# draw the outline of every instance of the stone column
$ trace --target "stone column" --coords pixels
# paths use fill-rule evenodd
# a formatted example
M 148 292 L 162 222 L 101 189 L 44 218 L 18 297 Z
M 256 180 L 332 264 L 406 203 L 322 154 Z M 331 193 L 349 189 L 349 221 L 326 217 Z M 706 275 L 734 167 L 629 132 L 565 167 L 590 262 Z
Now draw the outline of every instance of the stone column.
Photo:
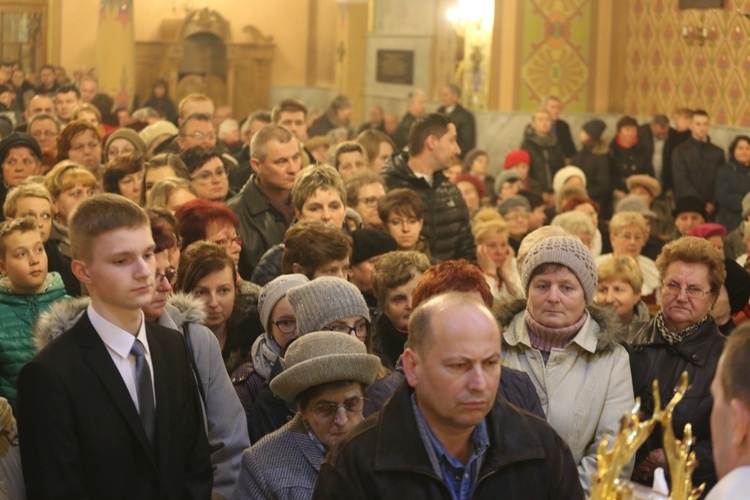
M 135 53 L 133 0 L 99 0 L 99 19 L 96 43 L 96 67 L 100 90 L 110 95 L 114 98 L 116 106 L 130 108 L 132 104 L 135 91 Z

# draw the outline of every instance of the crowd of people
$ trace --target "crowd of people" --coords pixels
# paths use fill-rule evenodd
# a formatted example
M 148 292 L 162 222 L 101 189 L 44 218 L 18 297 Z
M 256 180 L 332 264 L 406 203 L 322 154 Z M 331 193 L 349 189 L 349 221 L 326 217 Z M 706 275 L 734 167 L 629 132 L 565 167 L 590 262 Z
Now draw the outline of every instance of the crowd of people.
M 174 104 L 165 81 L 155 81 L 152 94 L 138 110 L 118 109 L 90 75 L 68 76 L 45 65 L 34 83 L 14 64 L 0 64 L 0 156 L 4 221 L 0 228 L 0 408 L 0 498 L 383 498 L 408 494 L 417 498 L 586 498 L 590 493 L 602 442 L 611 447 L 623 417 L 640 400 L 641 418 L 649 418 L 688 373 L 691 393 L 673 410 L 675 436 L 691 424 L 696 464 L 691 479 L 715 500 L 750 490 L 750 348 L 750 274 L 750 136 L 737 136 L 727 153 L 710 143 L 707 112 L 682 109 L 644 124 L 624 115 L 610 141 L 602 119 L 584 123 L 577 148 L 557 97 L 546 98 L 517 139 L 520 147 L 499 160 L 476 148 L 476 122 L 454 84 L 440 89 L 441 108 L 428 113 L 425 92 L 413 90 L 402 119 L 374 105 L 367 122 L 355 128 L 350 97 L 337 95 L 325 110 L 311 112 L 300 99 L 288 98 L 239 120 L 204 94 L 190 94 Z M 651 486 L 660 467 L 671 480 L 661 429 L 656 430 L 622 470 L 625 478 Z M 651 390 L 658 381 L 660 402 Z

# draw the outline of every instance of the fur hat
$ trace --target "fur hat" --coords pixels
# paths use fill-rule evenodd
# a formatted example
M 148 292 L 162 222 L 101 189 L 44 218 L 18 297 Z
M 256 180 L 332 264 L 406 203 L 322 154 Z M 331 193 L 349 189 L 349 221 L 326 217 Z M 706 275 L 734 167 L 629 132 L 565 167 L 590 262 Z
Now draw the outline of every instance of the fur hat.
M 606 128 L 606 123 L 599 119 L 592 119 L 584 124 L 582 128 L 587 134 L 591 139 L 598 142 L 601 138 L 603 133 Z
M 627 190 L 631 191 L 635 186 L 639 186 L 645 188 L 653 198 L 658 198 L 661 193 L 661 187 L 659 181 L 650 175 L 640 174 L 629 176 L 626 181 Z
M 274 393 L 292 404 L 300 393 L 312 387 L 328 383 L 349 380 L 362 383 L 366 387 L 374 382 L 381 363 L 378 357 L 367 353 L 366 345 L 354 337 L 337 332 L 319 332 L 315 331 L 299 338 L 291 343 L 284 357 L 279 359 L 284 370 L 270 382 L 270 387 Z
M 41 149 L 37 141 L 31 135 L 24 133 L 12 133 L 0 141 L 0 164 L 4 163 L 7 156 L 12 149 L 20 147 L 24 147 L 29 149 L 39 162 L 41 158 Z
M 300 336 L 319 330 L 333 322 L 346 317 L 361 316 L 370 321 L 370 314 L 364 298 L 358 288 L 344 279 L 330 277 L 321 277 L 300 286 L 290 289 L 287 293 L 287 298 L 293 309 L 297 320 L 298 332 Z
M 687 195 L 676 199 L 675 207 L 671 215 L 676 218 L 680 213 L 690 212 L 699 213 L 705 220 L 707 217 L 707 213 L 705 208 L 705 204 L 699 197 L 692 195 Z
M 566 166 L 556 172 L 553 178 L 553 190 L 556 194 L 560 192 L 568 180 L 573 177 L 579 177 L 582 181 L 583 187 L 586 187 L 587 183 L 586 175 L 579 167 L 573 166 Z
M 261 323 L 266 332 L 270 333 L 271 329 L 269 323 L 273 309 L 280 300 L 285 297 L 289 290 L 295 287 L 306 284 L 310 281 L 305 275 L 299 274 L 288 274 L 279 276 L 265 285 L 260 293 L 257 306 L 260 317 Z
M 591 303 L 596 295 L 598 280 L 597 268 L 591 251 L 583 244 L 579 238 L 572 236 L 554 236 L 540 240 L 528 253 L 524 262 L 522 273 L 523 286 L 527 297 L 532 274 L 535 269 L 543 265 L 553 263 L 565 266 L 575 274 L 583 289 L 587 305 Z

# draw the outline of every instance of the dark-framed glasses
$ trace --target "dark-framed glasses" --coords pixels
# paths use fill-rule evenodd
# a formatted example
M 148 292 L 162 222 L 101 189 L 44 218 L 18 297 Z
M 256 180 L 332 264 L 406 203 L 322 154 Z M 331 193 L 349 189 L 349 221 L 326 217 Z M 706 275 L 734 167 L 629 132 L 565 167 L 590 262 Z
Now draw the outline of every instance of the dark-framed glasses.
M 347 399 L 342 404 L 331 402 L 325 402 L 317 404 L 311 408 L 312 411 L 315 416 L 324 419 L 329 419 L 334 417 L 340 408 L 344 408 L 349 413 L 362 412 L 365 399 L 367 399 L 362 396 Z
M 215 241 L 213 242 L 217 244 L 224 246 L 228 248 L 231 247 L 232 243 L 236 243 L 238 246 L 242 246 L 243 242 L 243 240 L 241 236 L 238 235 L 233 237 Z
M 346 334 L 353 335 L 360 339 L 366 339 L 370 323 L 368 321 L 364 321 L 353 326 L 342 324 L 336 324 L 323 327 L 323 330 L 338 332 Z
M 297 324 L 296 319 L 283 319 L 276 321 L 271 321 L 282 333 L 289 334 L 297 332 Z
M 170 285 L 175 285 L 178 274 L 177 270 L 171 267 L 162 273 L 156 272 L 156 284 L 160 283 L 162 279 L 166 279 Z

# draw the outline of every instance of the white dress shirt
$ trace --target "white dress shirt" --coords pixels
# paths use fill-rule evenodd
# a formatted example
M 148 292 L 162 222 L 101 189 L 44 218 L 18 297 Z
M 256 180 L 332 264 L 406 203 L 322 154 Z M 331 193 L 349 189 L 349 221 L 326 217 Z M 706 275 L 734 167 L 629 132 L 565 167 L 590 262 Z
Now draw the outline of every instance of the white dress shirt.
M 712 488 L 705 500 L 745 500 L 750 499 L 750 465 L 736 468 L 725 476 Z
M 129 392 L 137 411 L 140 412 L 135 371 L 135 357 L 130 352 L 136 339 L 133 335 L 110 322 L 97 313 L 92 305 L 88 305 L 87 312 L 91 323 L 104 343 Z M 145 318 L 141 311 L 141 322 L 137 337 L 144 346 L 145 356 L 151 375 L 152 390 L 155 400 L 154 378 L 153 365 L 150 354 L 150 350 L 145 329 Z

